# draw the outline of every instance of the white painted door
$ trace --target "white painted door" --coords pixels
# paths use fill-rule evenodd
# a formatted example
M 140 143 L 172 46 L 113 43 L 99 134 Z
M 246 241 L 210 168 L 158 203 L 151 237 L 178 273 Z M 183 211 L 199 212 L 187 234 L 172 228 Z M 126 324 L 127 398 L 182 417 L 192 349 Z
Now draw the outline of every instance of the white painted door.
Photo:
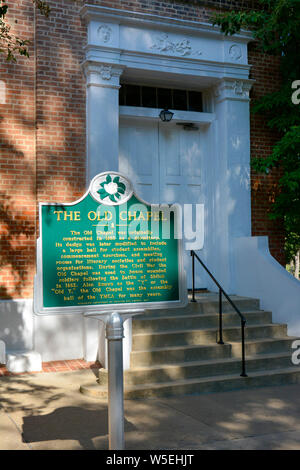
M 159 158 L 158 135 L 158 123 L 154 121 L 147 121 L 134 118 L 120 120 L 119 139 L 119 171 L 128 177 L 134 185 L 136 193 L 147 202 L 152 203 L 159 203 Z
M 119 151 L 119 172 L 126 174 L 133 183 L 138 195 L 148 203 L 180 203 L 183 209 L 184 204 L 198 204 L 203 203 L 202 179 L 202 169 L 203 148 L 200 128 L 196 130 L 187 130 L 173 122 L 167 123 L 138 118 L 125 118 L 120 118 Z M 184 258 L 189 288 L 192 284 L 191 275 L 191 261 L 190 252 L 185 252 Z M 197 288 L 205 286 L 197 284 Z
M 159 196 L 161 202 L 170 203 L 178 202 L 180 204 L 193 204 L 202 202 L 201 185 L 201 163 L 202 155 L 200 130 L 187 130 L 175 123 L 167 123 L 159 122 L 159 155 L 160 191 Z

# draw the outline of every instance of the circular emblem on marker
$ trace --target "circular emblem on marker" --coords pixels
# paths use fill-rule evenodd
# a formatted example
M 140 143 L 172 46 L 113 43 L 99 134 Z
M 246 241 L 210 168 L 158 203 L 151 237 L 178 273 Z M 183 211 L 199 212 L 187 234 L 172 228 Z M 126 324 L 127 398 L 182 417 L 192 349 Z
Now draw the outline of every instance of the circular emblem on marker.
M 94 199 L 98 202 L 100 202 L 106 205 L 118 205 L 123 203 L 127 201 L 131 196 L 133 192 L 132 186 L 129 180 L 128 180 L 119 173 L 111 172 L 106 172 L 96 176 L 92 181 L 90 187 L 90 192 Z

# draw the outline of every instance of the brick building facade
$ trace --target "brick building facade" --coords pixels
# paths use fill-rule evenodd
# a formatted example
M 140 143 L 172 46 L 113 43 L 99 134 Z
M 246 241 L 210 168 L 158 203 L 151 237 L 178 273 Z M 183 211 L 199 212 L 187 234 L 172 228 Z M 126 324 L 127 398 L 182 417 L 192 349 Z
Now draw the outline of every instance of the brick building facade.
M 85 79 L 81 65 L 84 57 L 83 48 L 86 43 L 86 28 L 79 15 L 81 3 L 70 0 L 61 2 L 49 1 L 51 13 L 48 19 L 36 12 L 31 0 L 14 1 L 9 10 L 8 21 L 17 35 L 30 41 L 30 59 L 18 57 L 17 63 L 8 63 L 2 58 L 0 79 L 5 83 L 5 97 L 0 105 L 1 111 L 1 299 L 31 297 L 35 267 L 35 250 L 37 223 L 36 211 L 38 202 L 54 200 L 65 202 L 77 199 L 85 190 L 86 138 L 85 127 Z M 184 2 L 128 1 L 99 2 L 91 2 L 108 7 L 196 21 L 209 21 L 211 14 L 221 8 L 252 7 L 255 2 L 210 1 Z M 255 174 L 252 170 L 251 178 L 252 192 L 252 235 L 269 235 L 270 252 L 280 263 L 284 264 L 283 246 L 284 234 L 280 223 L 269 220 L 267 215 L 276 189 L 276 178 L 272 175 L 264 176 Z M 250 43 L 249 48 L 249 62 L 252 66 L 251 78 L 256 80 L 250 96 L 255 99 L 268 91 L 275 90 L 280 82 L 279 60 L 262 54 Z M 269 154 L 277 136 L 267 128 L 264 117 L 256 115 L 251 117 L 251 154 L 265 156 Z
M 1 272 L 0 295 L 2 300 L 31 299 L 33 294 L 33 284 L 35 272 L 36 240 L 38 232 L 38 203 L 45 201 L 71 202 L 82 196 L 86 189 L 87 174 L 86 85 L 86 78 L 82 64 L 85 59 L 85 47 L 88 42 L 86 20 L 81 13 L 83 5 L 97 6 L 130 14 L 136 13 L 148 16 L 152 20 L 157 18 L 195 23 L 208 24 L 213 12 L 236 8 L 252 8 L 258 5 L 254 0 L 169 1 L 135 0 L 109 2 L 98 0 L 88 2 L 69 0 L 48 0 L 52 12 L 48 18 L 41 15 L 35 8 L 31 0 L 15 0 L 9 8 L 8 20 L 15 34 L 30 41 L 29 58 L 18 57 L 17 62 L 8 63 L 2 57 L 0 79 L 3 90 L 0 103 L 1 126 L 0 130 L 1 148 L 0 160 L 1 178 L 1 259 L 0 268 Z M 252 235 L 267 235 L 271 254 L 284 266 L 283 250 L 284 233 L 280 223 L 269 220 L 268 214 L 276 189 L 277 178 L 274 174 L 263 176 L 251 171 L 251 203 Z M 279 62 L 277 58 L 264 55 L 250 42 L 248 46 L 248 62 L 251 66 L 249 78 L 255 81 L 249 96 L 254 99 L 269 91 L 275 90 L 280 84 Z M 270 153 L 277 136 L 267 126 L 263 116 L 251 116 L 250 125 L 251 156 L 264 156 Z

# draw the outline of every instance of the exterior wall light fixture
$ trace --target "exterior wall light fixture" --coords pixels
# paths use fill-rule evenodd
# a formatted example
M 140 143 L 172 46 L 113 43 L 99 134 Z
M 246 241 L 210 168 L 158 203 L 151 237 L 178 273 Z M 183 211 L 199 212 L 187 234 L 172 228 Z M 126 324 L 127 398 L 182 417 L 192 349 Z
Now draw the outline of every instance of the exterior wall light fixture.
M 162 110 L 161 111 L 159 115 L 160 119 L 164 122 L 169 122 L 171 121 L 174 114 L 174 113 L 170 111 L 166 108 Z

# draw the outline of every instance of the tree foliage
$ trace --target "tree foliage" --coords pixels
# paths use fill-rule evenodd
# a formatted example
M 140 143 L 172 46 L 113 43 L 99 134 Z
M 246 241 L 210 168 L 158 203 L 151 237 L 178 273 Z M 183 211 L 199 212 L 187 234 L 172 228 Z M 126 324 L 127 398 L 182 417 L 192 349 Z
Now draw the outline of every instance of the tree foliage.
M 9 6 L 6 0 L 0 0 L 0 53 L 6 56 L 7 61 L 16 61 L 16 55 L 20 55 L 24 56 L 29 57 L 28 47 L 30 43 L 28 40 L 25 40 L 17 36 L 11 31 L 11 27 L 7 21 L 7 15 L 9 10 Z M 32 0 L 33 3 L 40 12 L 42 14 L 48 17 L 50 12 L 50 8 L 47 2 L 42 0 Z
M 269 127 L 280 132 L 281 139 L 274 145 L 272 153 L 266 158 L 258 156 L 252 159 L 252 167 L 259 172 L 268 173 L 276 168 L 280 168 L 282 175 L 279 180 L 279 191 L 272 206 L 270 218 L 283 220 L 286 232 L 286 244 L 285 249 L 288 262 L 300 248 L 300 105 L 292 101 L 292 95 L 295 91 L 294 81 L 300 80 L 300 0 L 259 0 L 260 8 L 256 10 L 242 11 L 231 11 L 214 15 L 212 24 L 217 24 L 226 35 L 233 35 L 243 29 L 250 29 L 257 45 L 264 53 L 277 55 L 281 57 L 281 66 L 282 84 L 279 90 L 265 95 L 254 103 L 253 113 L 264 113 Z

